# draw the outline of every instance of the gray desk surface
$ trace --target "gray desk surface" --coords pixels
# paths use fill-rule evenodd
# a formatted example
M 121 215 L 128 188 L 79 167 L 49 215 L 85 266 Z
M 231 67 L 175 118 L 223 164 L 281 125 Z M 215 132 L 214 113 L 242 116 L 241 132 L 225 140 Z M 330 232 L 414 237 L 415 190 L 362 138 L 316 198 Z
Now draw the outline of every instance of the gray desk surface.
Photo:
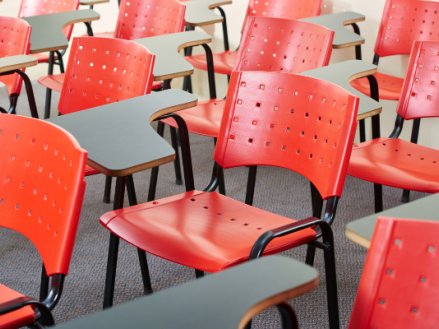
M 155 80 L 160 81 L 192 74 L 194 69 L 192 65 L 187 61 L 185 59 L 183 55 L 179 54 L 179 50 L 184 48 L 208 43 L 212 40 L 211 36 L 204 32 L 198 31 L 188 31 L 163 35 L 133 40 L 136 42 L 145 46 L 153 53 L 157 55 L 154 67 L 154 76 Z
M 343 48 L 363 44 L 365 39 L 351 30 L 350 30 L 345 27 L 346 25 L 350 25 L 354 23 L 360 22 L 365 20 L 365 16 L 354 12 L 341 12 L 332 14 L 324 15 L 301 19 L 301 20 L 310 22 L 322 25 L 334 31 L 334 35 L 333 48 Z
M 116 306 L 110 309 L 62 324 L 56 327 L 60 329 L 87 328 L 120 328 L 129 329 L 133 328 L 176 329 L 203 329 L 207 328 L 216 329 L 223 329 L 244 328 L 246 322 L 261 310 L 312 289 L 318 284 L 318 274 L 314 268 L 292 259 L 280 256 L 269 256 L 239 265 L 219 273 L 210 275 L 124 304 Z
M 82 22 L 89 22 L 100 19 L 100 17 L 98 13 L 90 9 L 83 9 L 85 10 L 80 10 L 34 16 L 22 18 L 25 20 L 32 26 L 31 41 L 31 53 L 37 53 L 58 50 L 67 48 L 68 42 L 63 32 L 63 28 L 67 25 Z
M 76 138 L 82 147 L 88 151 L 88 164 L 109 176 L 124 176 L 174 160 L 174 149 L 151 127 L 150 122 L 158 116 L 179 110 L 195 106 L 197 101 L 195 96 L 180 90 L 174 90 L 170 89 L 98 107 L 53 118 L 49 121 L 64 128 Z
M 27 67 L 34 66 L 38 64 L 38 60 L 34 57 L 29 55 L 13 55 L 15 56 L 11 56 L 0 58 L 0 73 L 3 73 Z
M 366 76 L 375 73 L 377 68 L 375 65 L 359 60 L 349 60 L 337 63 L 336 63 L 323 67 L 311 70 L 302 73 L 300 74 L 334 82 L 360 98 L 360 102 L 357 116 L 358 120 L 377 115 L 381 112 L 382 107 L 380 103 L 363 94 L 351 86 L 349 82 L 350 81 L 357 78 Z
M 232 4 L 232 0 L 193 0 L 188 2 L 183 2 L 186 6 L 185 19 L 186 23 L 192 26 L 199 26 L 215 24 L 223 21 L 222 15 L 221 16 L 211 10 L 224 5 Z
M 346 229 L 346 235 L 349 239 L 366 248 L 369 248 L 376 221 L 379 216 L 383 216 L 407 218 L 420 219 L 435 220 L 439 221 L 439 193 L 438 193 L 398 206 L 360 219 L 355 220 L 347 224 Z

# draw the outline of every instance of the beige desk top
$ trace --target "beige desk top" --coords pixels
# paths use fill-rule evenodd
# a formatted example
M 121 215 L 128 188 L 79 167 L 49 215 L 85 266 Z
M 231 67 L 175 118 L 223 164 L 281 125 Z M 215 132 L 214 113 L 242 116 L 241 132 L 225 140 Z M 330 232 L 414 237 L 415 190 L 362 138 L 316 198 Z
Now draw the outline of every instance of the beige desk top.
M 27 67 L 34 66 L 38 64 L 38 60 L 34 57 L 29 55 L 13 55 L 15 56 L 11 56 L 0 58 L 0 73 L 3 73 Z
M 185 20 L 188 25 L 195 26 L 199 26 L 215 24 L 223 21 L 222 17 L 211 10 L 218 7 L 232 3 L 232 0 L 193 0 L 191 1 L 185 2 L 186 6 Z
M 25 20 L 32 26 L 31 41 L 31 53 L 36 53 L 59 50 L 67 48 L 68 42 L 63 32 L 63 28 L 68 25 L 71 24 L 83 22 L 89 22 L 100 19 L 100 15 L 96 12 L 90 9 L 83 9 L 85 10 L 80 10 L 33 16 L 22 18 Z
M 157 55 L 154 67 L 154 74 L 155 80 L 160 81 L 193 74 L 193 66 L 187 61 L 185 59 L 183 55 L 179 54 L 179 51 L 187 47 L 200 45 L 208 43 L 212 40 L 211 36 L 204 32 L 198 31 L 187 31 L 185 32 L 181 32 L 134 40 L 136 42 L 145 46 L 152 52 Z
M 332 14 L 318 16 L 302 19 L 301 20 L 310 22 L 322 25 L 334 31 L 335 32 L 334 36 L 333 47 L 334 49 L 356 46 L 364 43 L 365 39 L 351 30 L 347 29 L 346 26 L 355 23 L 360 22 L 365 20 L 365 16 L 354 12 L 341 12 Z

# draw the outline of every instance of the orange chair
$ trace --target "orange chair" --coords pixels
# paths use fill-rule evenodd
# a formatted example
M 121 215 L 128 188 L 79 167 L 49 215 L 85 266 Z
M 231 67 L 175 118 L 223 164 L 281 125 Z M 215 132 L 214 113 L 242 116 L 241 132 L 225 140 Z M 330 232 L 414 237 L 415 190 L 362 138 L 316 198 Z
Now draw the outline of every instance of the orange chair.
M 84 171 L 87 155 L 72 136 L 62 129 L 48 122 L 16 115 L 1 115 L 0 116 L 0 165 L 2 169 L 0 175 L 0 226 L 17 232 L 29 239 L 38 251 L 43 261 L 43 275 L 39 301 L 24 295 L 0 283 L 0 328 L 16 328 L 24 326 L 41 324 L 46 325 L 53 324 L 53 318 L 50 311 L 60 299 L 65 278 L 68 272 L 85 188 Z
M 212 179 L 205 191 L 194 190 L 193 181 L 186 186 L 188 192 L 151 202 L 106 213 L 99 222 L 111 232 L 111 238 L 104 305 L 109 306 L 112 302 L 117 254 L 117 240 L 121 238 L 139 249 L 176 263 L 196 269 L 198 274 L 219 271 L 264 254 L 272 254 L 308 243 L 324 248 L 329 311 L 333 329 L 337 327 L 338 312 L 336 283 L 331 224 L 334 219 L 336 206 L 341 194 L 356 127 L 356 112 L 359 100 L 338 86 L 316 79 L 277 72 L 246 71 L 232 73 L 223 119 L 214 156 L 216 163 Z M 302 220 L 291 219 L 256 208 L 225 196 L 214 191 L 218 185 L 220 168 L 228 168 L 249 165 L 262 165 L 282 167 L 297 172 L 310 180 L 326 203 L 323 219 L 312 217 Z M 314 255 L 312 251 L 307 257 L 309 263 L 313 263 Z M 315 241 L 323 237 L 324 244 Z M 145 287 L 150 287 L 150 283 L 144 281 Z M 143 278 L 150 277 L 145 272 Z
M 423 118 L 439 116 L 439 95 L 436 83 L 439 79 L 438 69 L 439 65 L 439 60 L 437 55 L 439 51 L 439 41 L 416 41 L 413 45 L 401 95 L 397 108 L 397 116 L 393 131 L 388 138 L 378 138 L 354 146 L 348 171 L 349 175 L 375 183 L 375 211 L 383 210 L 382 195 L 382 185 L 391 186 L 397 188 L 432 193 L 439 192 L 439 174 L 437 164 L 439 160 L 439 154 L 437 150 L 422 146 L 415 143 L 405 141 L 399 138 L 405 120 L 413 120 Z
M 242 29 L 242 36 L 246 36 L 246 28 L 248 19 L 253 16 L 260 16 L 275 17 L 289 19 L 297 19 L 319 15 L 322 2 L 321 0 L 310 0 L 306 1 L 298 0 L 286 0 L 278 1 L 268 0 L 266 1 L 250 0 L 248 6 Z M 230 75 L 236 64 L 238 57 L 238 51 L 234 50 L 234 51 L 227 50 L 223 52 L 213 54 L 214 67 L 214 71 L 219 74 L 223 74 Z M 187 56 L 188 61 L 196 68 L 207 71 L 207 60 L 203 53 L 199 55 Z
M 372 240 L 371 246 L 366 259 L 348 329 L 385 328 L 403 328 L 412 329 L 435 328 L 439 320 L 436 303 L 439 297 L 439 281 L 437 277 L 437 270 L 439 266 L 439 260 L 437 256 L 439 229 L 439 223 L 433 221 L 382 217 L 378 219 Z
M 256 16 L 251 16 L 248 21 L 247 33 L 243 37 L 236 64 L 235 70 L 240 71 L 256 70 L 279 71 L 290 73 L 297 73 L 307 70 L 327 65 L 330 59 L 334 32 L 322 26 L 294 20 L 270 17 Z M 224 99 L 212 99 L 205 101 L 200 101 L 196 107 L 186 110 L 180 111 L 179 114 L 186 122 L 189 132 L 208 137 L 217 138 L 225 103 Z M 172 119 L 167 119 L 163 122 L 176 128 L 176 122 Z M 247 202 L 251 204 L 252 195 L 248 194 Z
M 415 40 L 433 40 L 437 39 L 439 35 L 436 30 L 436 16 L 439 9 L 439 3 L 435 1 L 413 0 L 387 0 L 384 9 L 375 45 L 373 63 L 378 66 L 380 58 L 397 55 L 409 55 L 412 45 Z M 374 75 L 378 83 L 379 95 L 380 99 L 393 100 L 399 100 L 403 83 L 403 78 L 379 72 Z M 360 91 L 366 94 L 370 94 L 370 86 L 367 78 L 355 79 L 351 84 Z
M 30 46 L 30 42 L 31 26 L 23 20 L 11 17 L 0 16 L 0 57 L 5 57 L 13 55 L 29 54 Z M 21 89 L 23 80 L 17 72 L 13 74 L 3 75 L 0 74 L 0 82 L 5 84 L 9 97 L 10 104 L 7 110 L 1 107 L 0 108 L 0 112 L 5 113 L 15 113 L 18 99 Z M 36 113 L 36 109 L 32 110 Z

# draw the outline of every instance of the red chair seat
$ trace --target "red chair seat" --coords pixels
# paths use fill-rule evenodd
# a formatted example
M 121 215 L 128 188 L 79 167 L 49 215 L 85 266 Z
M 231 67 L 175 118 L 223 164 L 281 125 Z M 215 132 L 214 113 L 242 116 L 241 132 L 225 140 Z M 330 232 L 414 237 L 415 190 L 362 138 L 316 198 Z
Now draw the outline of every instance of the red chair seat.
M 253 207 L 214 192 L 191 191 L 163 199 L 107 213 L 100 218 L 100 223 L 114 234 L 123 238 L 133 245 L 157 256 L 182 265 L 209 272 L 215 272 L 248 260 L 251 249 L 258 237 L 268 230 L 292 223 L 291 219 Z M 272 241 L 264 253 L 269 254 L 276 253 L 315 240 L 316 232 L 312 229 L 307 229 Z
M 224 51 L 226 52 L 215 53 L 213 54 L 214 70 L 215 73 L 230 75 L 237 61 L 237 51 Z M 207 71 L 207 67 L 206 56 L 203 54 L 198 55 L 186 56 L 186 58 L 195 68 Z
M 57 92 L 61 92 L 63 83 L 64 81 L 65 74 L 53 74 L 55 75 L 50 75 L 44 76 L 38 79 L 38 82 L 45 87 L 52 90 Z
M 35 313 L 29 305 L 28 307 L 24 307 L 16 311 L 9 313 L 0 316 L 0 329 L 5 329 L 22 327 L 34 322 L 35 320 Z M 0 285 L 0 304 L 23 296 L 23 295 L 1 284 Z
M 403 79 L 398 77 L 381 73 L 374 74 L 377 80 L 379 88 L 379 98 L 387 100 L 399 100 L 403 83 Z M 369 82 L 367 78 L 359 78 L 361 79 L 356 79 L 351 82 L 352 86 L 361 92 L 367 95 L 370 95 L 370 91 Z
M 188 130 L 192 133 L 215 138 L 218 136 L 220 126 L 223 114 L 225 104 L 225 100 L 219 99 L 210 100 L 199 102 L 197 106 L 186 110 L 179 111 L 178 115 L 182 117 L 186 123 Z M 172 118 L 162 120 L 163 122 L 173 127 L 178 128 L 176 123 Z
M 433 193 L 439 192 L 439 151 L 426 147 L 399 139 L 393 138 L 380 138 L 365 142 L 354 146 L 352 153 L 348 170 L 348 174 L 352 176 L 379 184 L 390 186 L 397 188 L 413 190 L 424 192 Z

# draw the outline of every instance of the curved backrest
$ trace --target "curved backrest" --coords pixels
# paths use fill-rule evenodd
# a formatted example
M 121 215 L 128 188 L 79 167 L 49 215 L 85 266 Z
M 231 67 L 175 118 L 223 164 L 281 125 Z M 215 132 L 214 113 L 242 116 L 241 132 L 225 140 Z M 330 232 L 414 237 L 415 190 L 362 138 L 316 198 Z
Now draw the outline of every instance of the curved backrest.
M 388 328 L 404 328 L 409 329 L 436 328 L 439 320 L 439 314 L 437 310 L 437 301 L 439 297 L 439 279 L 438 275 L 439 263 L 439 222 L 415 219 L 379 218 L 377 222 L 371 244 L 363 270 L 349 326 L 350 329 Z
M 278 72 L 251 71 L 239 72 L 234 71 L 231 77 L 221 126 L 215 153 L 215 160 L 225 168 L 229 167 L 253 165 L 268 165 L 288 168 L 305 176 L 316 186 L 323 198 L 342 194 L 341 193 L 355 133 L 358 99 L 337 85 L 322 80 Z
M 43 0 L 22 0 L 18 16 L 23 17 L 41 15 L 62 12 L 75 10 L 79 8 L 80 0 L 49 0 L 51 1 Z M 64 28 L 64 33 L 69 41 L 70 39 L 73 28 L 73 25 L 70 25 Z
M 435 1 L 413 0 L 387 0 L 384 9 L 375 45 L 375 53 L 381 57 L 393 55 L 409 55 L 414 40 L 435 40 L 439 39 L 439 31 L 437 27 L 439 23 L 438 17 L 439 7 L 439 2 Z
M 84 171 L 87 154 L 70 134 L 53 124 L 40 120 L 16 115 L 0 114 L 0 168 L 0 226 L 19 232 L 31 240 L 39 252 L 49 275 L 61 273 L 66 274 L 68 270 L 81 208 L 85 185 L 84 178 Z
M 153 80 L 153 68 L 155 56 L 144 47 L 138 44 L 128 40 L 109 38 L 87 37 L 79 37 L 73 39 L 65 77 L 58 106 L 59 112 L 63 114 L 91 108 L 105 104 L 150 93 Z
M 397 113 L 402 117 L 406 119 L 410 119 L 430 117 L 439 117 L 439 41 L 416 41 L 413 45 L 407 71 L 402 90 L 400 100 L 397 107 Z
M 164 34 L 180 32 L 184 30 L 185 24 L 184 18 L 186 6 L 175 0 L 122 0 L 120 4 L 119 14 L 114 37 L 124 39 L 136 39 Z
M 315 68 L 327 65 L 331 55 L 334 32 L 322 26 L 310 23 L 287 19 L 269 17 L 255 16 L 250 18 L 246 34 L 243 37 L 239 50 L 238 57 L 238 61 L 235 67 L 236 71 L 252 70 L 281 71 L 291 73 L 296 73 Z
M 297 19 L 315 16 L 320 14 L 322 4 L 322 0 L 305 0 L 307 1 L 299 0 L 249 0 L 245 19 L 243 25 L 243 31 L 245 31 L 248 19 L 253 16 L 260 16 L 275 17 L 287 19 Z
M 0 16 L 0 57 L 4 57 L 13 55 L 28 54 L 30 49 L 30 42 L 31 26 L 25 21 L 19 18 Z M 9 94 L 19 94 L 21 89 L 22 81 L 21 77 L 17 74 L 0 76 L 0 80 L 6 87 Z

